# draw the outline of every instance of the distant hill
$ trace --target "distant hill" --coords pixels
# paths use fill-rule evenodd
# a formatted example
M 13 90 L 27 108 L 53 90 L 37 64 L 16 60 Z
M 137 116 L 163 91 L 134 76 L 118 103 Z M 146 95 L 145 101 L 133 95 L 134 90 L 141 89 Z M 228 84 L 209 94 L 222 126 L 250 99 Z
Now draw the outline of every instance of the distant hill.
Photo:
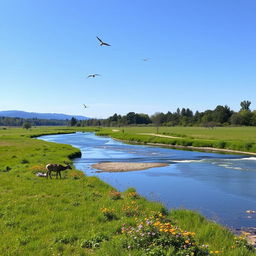
M 79 120 L 87 120 L 90 118 L 83 116 L 76 115 L 72 115 L 53 113 L 43 113 L 29 112 L 14 110 L 10 110 L 6 111 L 0 111 L 0 116 L 5 117 L 14 117 L 23 118 L 28 119 L 26 118 L 32 119 L 30 118 L 45 119 L 64 120 L 69 120 L 73 117 Z

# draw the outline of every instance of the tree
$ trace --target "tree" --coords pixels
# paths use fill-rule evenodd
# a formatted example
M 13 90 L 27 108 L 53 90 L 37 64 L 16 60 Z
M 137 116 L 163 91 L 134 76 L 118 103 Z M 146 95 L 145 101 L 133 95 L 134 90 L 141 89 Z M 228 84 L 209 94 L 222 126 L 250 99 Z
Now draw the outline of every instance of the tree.
M 70 121 L 70 125 L 72 126 L 76 126 L 77 122 L 77 119 L 73 117 L 72 117 Z
M 251 121 L 253 114 L 248 110 L 242 110 L 239 112 L 239 116 L 240 115 L 242 120 L 241 125 L 243 125 L 247 126 L 251 125 Z
M 135 112 L 129 112 L 126 116 L 127 120 L 127 124 L 135 124 L 136 122 L 136 116 Z
M 157 126 L 159 126 L 165 122 L 165 117 L 164 113 L 160 112 L 158 112 L 153 115 L 151 117 L 152 122 Z
M 31 127 L 31 123 L 29 121 L 25 121 L 23 124 L 23 128 L 28 129 L 32 128 Z
M 232 112 L 228 106 L 226 105 L 224 106 L 218 105 L 213 112 L 213 120 L 214 122 L 223 123 L 228 122 L 230 117 L 231 117 L 232 113 Z
M 205 124 L 213 121 L 213 111 L 211 110 L 206 110 L 203 114 L 203 115 L 201 119 L 202 123 Z
M 245 100 L 240 103 L 241 108 L 240 111 L 245 110 L 249 111 L 250 110 L 249 107 L 251 103 L 252 102 L 248 101 Z
M 256 110 L 255 110 L 252 112 L 251 125 L 256 126 Z
M 242 121 L 242 116 L 238 113 L 233 113 L 230 119 L 231 124 L 234 125 L 241 125 L 243 120 Z

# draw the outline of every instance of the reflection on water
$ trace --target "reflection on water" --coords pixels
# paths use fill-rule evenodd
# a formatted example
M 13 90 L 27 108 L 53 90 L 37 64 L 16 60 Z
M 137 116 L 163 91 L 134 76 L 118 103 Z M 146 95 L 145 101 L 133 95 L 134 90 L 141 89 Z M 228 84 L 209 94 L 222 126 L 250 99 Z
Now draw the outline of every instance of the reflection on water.
M 245 210 L 256 210 L 256 157 L 247 157 L 243 156 L 179 150 L 146 146 L 125 144 L 106 137 L 98 137 L 91 133 L 78 133 L 74 134 L 68 134 L 44 136 L 40 138 L 47 141 L 70 144 L 80 149 L 82 153 L 82 158 L 74 160 L 74 163 L 77 169 L 83 170 L 88 175 L 93 175 L 99 177 L 116 188 L 122 191 L 130 187 L 135 187 L 140 194 L 151 200 L 162 202 L 169 208 L 185 208 L 197 210 L 206 216 L 222 224 L 237 228 L 242 227 L 256 226 L 256 214 L 246 214 Z M 169 165 L 165 167 L 159 167 L 146 170 L 120 173 L 96 173 L 91 164 L 108 161 L 153 162 L 159 162 L 168 163 Z

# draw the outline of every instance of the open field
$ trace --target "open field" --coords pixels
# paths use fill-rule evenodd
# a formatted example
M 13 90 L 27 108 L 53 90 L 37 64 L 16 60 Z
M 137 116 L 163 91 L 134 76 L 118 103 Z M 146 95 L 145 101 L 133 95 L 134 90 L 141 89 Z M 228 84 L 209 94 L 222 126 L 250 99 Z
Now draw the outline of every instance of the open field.
M 113 131 L 113 128 L 105 128 L 98 132 L 99 135 L 108 135 L 114 138 L 132 142 L 147 143 L 154 143 L 163 144 L 171 146 L 198 147 L 209 148 L 227 149 L 239 151 L 256 153 L 256 127 L 217 127 L 213 128 L 193 127 L 158 127 L 160 128 L 152 127 L 120 127 L 118 131 Z
M 139 196 L 133 189 L 120 193 L 105 183 L 94 177 L 87 177 L 77 170 L 66 171 L 62 180 L 39 178 L 34 174 L 39 171 L 43 171 L 46 164 L 52 162 L 62 164 L 66 162 L 72 163 L 72 158 L 80 156 L 79 150 L 68 145 L 51 143 L 31 138 L 42 134 L 65 133 L 86 130 L 86 128 L 42 127 L 29 130 L 14 128 L 0 129 L 0 255 L 102 255 L 210 255 L 250 256 L 256 253 L 249 247 L 243 239 L 239 239 L 223 227 L 208 221 L 199 214 L 185 210 L 174 210 L 168 213 L 161 204 L 150 202 Z

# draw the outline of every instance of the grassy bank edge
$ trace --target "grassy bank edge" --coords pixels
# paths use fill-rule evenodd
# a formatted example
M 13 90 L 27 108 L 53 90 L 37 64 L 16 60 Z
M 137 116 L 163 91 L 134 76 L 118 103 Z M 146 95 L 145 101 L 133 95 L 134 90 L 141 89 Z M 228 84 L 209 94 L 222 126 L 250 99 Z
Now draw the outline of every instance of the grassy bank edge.
M 96 132 L 96 135 L 101 136 L 108 136 L 112 138 L 123 142 L 137 144 L 154 146 L 174 148 L 175 149 L 179 149 L 199 151 L 212 152 L 216 152 L 232 154 L 251 155 L 256 156 L 256 147 L 251 148 L 247 146 L 256 144 L 253 142 L 249 144 L 246 142 L 242 143 L 242 142 L 216 141 L 212 141 L 199 139 L 173 138 L 164 138 L 151 135 L 141 135 L 129 133 L 114 132 L 108 129 L 104 129 Z M 241 148 L 243 150 L 237 150 Z

